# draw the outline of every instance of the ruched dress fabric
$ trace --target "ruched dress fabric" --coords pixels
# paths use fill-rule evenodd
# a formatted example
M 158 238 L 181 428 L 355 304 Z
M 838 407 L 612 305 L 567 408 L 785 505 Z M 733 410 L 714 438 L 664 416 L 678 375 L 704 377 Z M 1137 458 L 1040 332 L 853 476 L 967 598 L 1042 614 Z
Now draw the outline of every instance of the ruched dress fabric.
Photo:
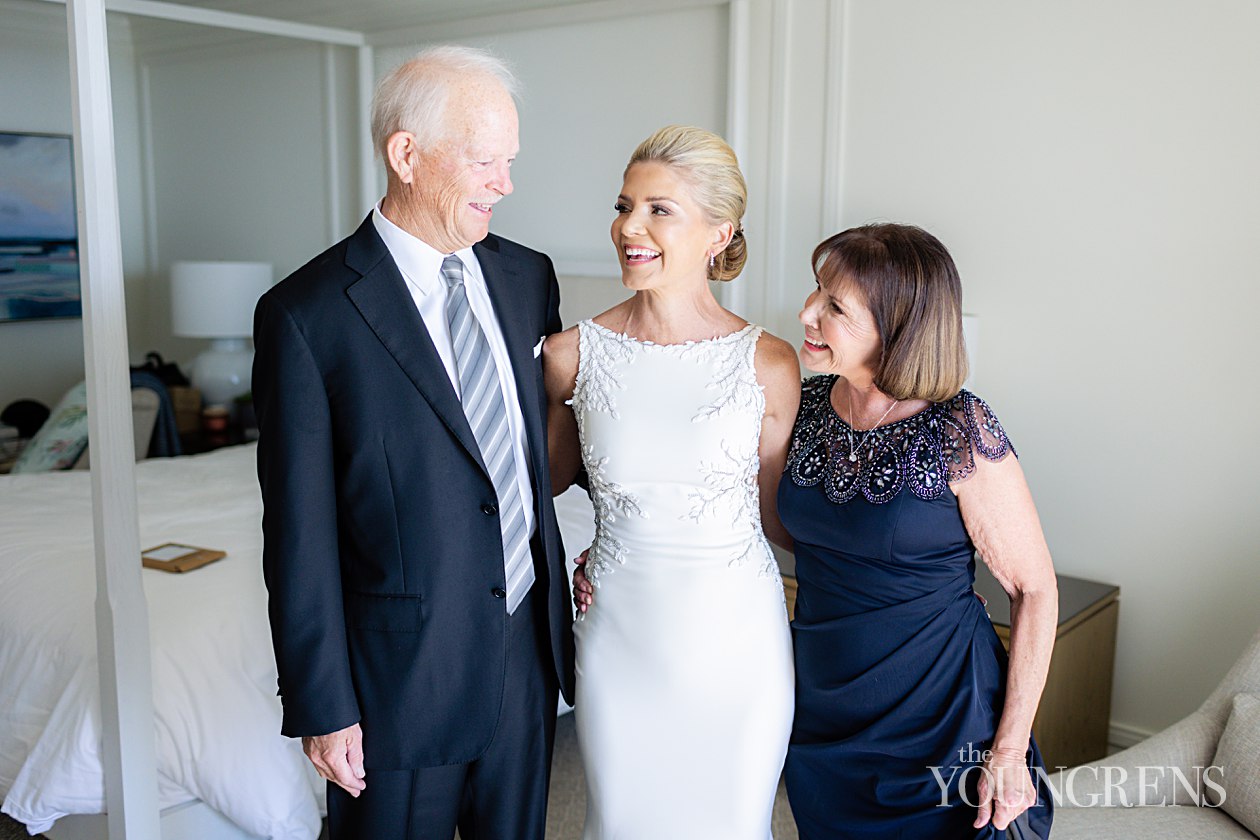
M 764 396 L 755 376 L 754 355 L 761 329 L 752 325 L 715 339 L 670 346 L 641 342 L 585 320 L 579 324 L 579 369 L 572 402 L 596 513 L 596 532 L 586 571 L 596 590 L 594 604 L 575 622 L 577 687 L 575 715 L 588 792 L 584 840 L 707 840 L 768 840 L 771 812 L 791 729 L 793 698 L 792 653 L 781 578 L 760 522 L 757 473 Z
M 912 840 L 998 837 L 991 825 L 975 830 L 976 792 L 984 751 L 991 748 L 1004 701 L 1007 655 L 979 599 L 973 593 L 975 550 L 948 482 L 966 479 L 979 456 L 997 462 L 1014 450 L 988 405 L 966 390 L 913 416 L 866 433 L 853 431 L 833 410 L 830 395 L 836 376 L 820 376 L 806 380 L 778 502 L 779 513 L 795 544 L 798 592 L 792 629 L 796 660 L 796 717 L 785 771 L 788 794 L 802 839 L 871 838 Z M 1013 838 L 1047 838 L 1053 805 L 1042 774 L 1036 774 L 1039 802 L 1010 826 Z M 1043 767 L 1037 744 L 1031 740 L 1026 755 L 1029 768 Z

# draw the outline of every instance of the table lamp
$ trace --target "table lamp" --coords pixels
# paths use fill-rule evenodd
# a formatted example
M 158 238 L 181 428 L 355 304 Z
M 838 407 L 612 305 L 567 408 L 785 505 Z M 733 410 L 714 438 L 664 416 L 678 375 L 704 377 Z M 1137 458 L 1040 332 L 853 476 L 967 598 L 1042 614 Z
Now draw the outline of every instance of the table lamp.
M 253 314 L 257 299 L 273 285 L 273 269 L 270 263 L 213 261 L 177 261 L 171 267 L 172 331 L 176 336 L 211 339 L 211 346 L 193 361 L 190 376 L 192 384 L 202 392 L 204 404 L 229 406 L 234 398 L 249 392 L 253 352 L 247 339 L 252 335 Z

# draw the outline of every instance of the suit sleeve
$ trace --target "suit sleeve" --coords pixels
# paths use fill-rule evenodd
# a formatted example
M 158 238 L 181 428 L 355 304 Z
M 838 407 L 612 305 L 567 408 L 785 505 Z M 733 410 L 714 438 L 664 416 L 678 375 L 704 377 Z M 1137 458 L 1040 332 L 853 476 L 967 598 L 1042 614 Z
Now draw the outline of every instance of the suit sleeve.
M 550 335 L 562 331 L 563 327 L 560 316 L 559 309 L 560 297 L 558 281 L 551 258 L 545 258 L 548 289 L 545 335 Z
M 259 426 L 258 471 L 263 501 L 263 571 L 269 599 L 268 607 L 283 708 L 282 734 L 292 737 L 322 735 L 350 726 L 361 719 L 349 668 L 338 544 L 336 495 L 331 414 L 323 380 L 306 338 L 284 306 L 269 295 L 261 298 L 254 316 L 255 357 L 252 388 Z

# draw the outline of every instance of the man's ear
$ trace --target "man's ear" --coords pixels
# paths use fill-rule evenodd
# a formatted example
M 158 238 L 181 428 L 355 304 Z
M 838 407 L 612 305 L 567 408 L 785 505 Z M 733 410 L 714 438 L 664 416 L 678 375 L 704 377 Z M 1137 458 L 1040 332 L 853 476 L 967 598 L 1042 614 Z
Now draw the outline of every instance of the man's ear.
M 391 135 L 386 142 L 386 162 L 389 168 L 402 183 L 410 185 L 413 181 L 418 152 L 415 136 L 411 133 L 406 131 L 398 131 Z

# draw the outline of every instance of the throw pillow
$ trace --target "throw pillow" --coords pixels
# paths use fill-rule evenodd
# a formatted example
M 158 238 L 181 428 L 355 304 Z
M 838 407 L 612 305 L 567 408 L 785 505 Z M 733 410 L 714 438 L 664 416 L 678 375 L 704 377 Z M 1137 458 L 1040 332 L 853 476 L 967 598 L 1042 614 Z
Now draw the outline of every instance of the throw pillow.
M 1218 805 L 1227 813 L 1253 833 L 1260 835 L 1260 696 L 1252 694 L 1239 694 L 1234 697 L 1231 713 L 1218 745 L 1212 764 L 1223 768 L 1212 775 L 1219 781 L 1225 792 L 1224 798 L 1209 786 L 1206 797 L 1214 805 Z
M 86 382 L 81 382 L 66 393 L 14 464 L 11 473 L 28 473 L 67 469 L 72 466 L 87 445 L 88 439 L 88 430 L 86 396 Z

